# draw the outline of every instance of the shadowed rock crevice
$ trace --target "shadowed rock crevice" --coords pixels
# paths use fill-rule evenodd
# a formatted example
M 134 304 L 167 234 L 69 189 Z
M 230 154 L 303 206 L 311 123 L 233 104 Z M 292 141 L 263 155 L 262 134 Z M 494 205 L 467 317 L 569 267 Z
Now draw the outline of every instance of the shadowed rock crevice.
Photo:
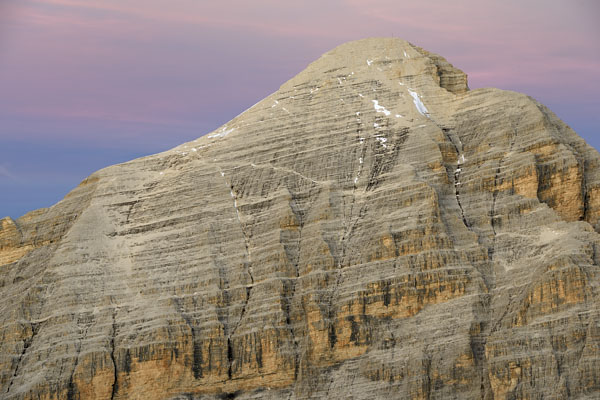
M 82 349 L 83 343 L 86 339 L 90 328 L 94 323 L 93 316 L 89 315 L 81 315 L 77 317 L 77 329 L 81 332 L 81 336 L 79 340 L 75 345 L 76 349 L 76 352 L 68 383 L 67 390 L 67 400 L 74 400 L 81 397 L 74 379 L 74 375 L 77 370 L 77 366 L 79 365 L 81 351 Z
M 190 336 L 190 341 L 192 345 L 192 363 L 191 368 L 194 379 L 199 379 L 203 377 L 203 372 L 202 368 L 204 360 L 203 358 L 201 338 L 197 331 L 196 323 L 193 319 L 187 312 L 180 298 L 173 298 L 173 301 L 176 307 L 177 311 L 188 327 Z
M 300 273 L 300 266 L 302 250 L 302 233 L 307 215 L 310 209 L 311 201 L 311 193 L 301 195 L 297 194 L 290 190 L 289 193 L 291 197 L 289 204 L 294 220 L 292 224 L 283 226 L 281 242 L 285 242 L 284 247 L 288 261 L 293 267 L 293 276 L 283 282 L 284 286 L 282 302 L 286 325 L 288 328 L 292 339 L 294 351 L 294 381 L 298 376 L 300 357 L 300 352 L 297 334 L 295 327 L 296 321 L 291 319 L 301 310 L 292 309 L 296 298 L 296 290 Z M 283 237 L 285 232 L 288 237 Z
M 117 335 L 117 330 L 116 315 L 117 311 L 115 308 L 112 313 L 112 321 L 110 337 L 110 359 L 112 363 L 113 375 L 113 380 L 111 392 L 111 400 L 113 400 L 117 394 L 119 390 L 118 381 L 118 374 L 117 361 L 115 357 L 116 351 L 115 339 Z
M 6 391 L 7 395 L 9 393 L 13 384 L 14 380 L 19 374 L 19 369 L 27 352 L 39 331 L 41 327 L 41 323 L 31 323 L 29 326 L 30 331 L 30 335 L 23 340 L 22 346 L 22 350 L 17 359 L 13 374 L 8 384 Z

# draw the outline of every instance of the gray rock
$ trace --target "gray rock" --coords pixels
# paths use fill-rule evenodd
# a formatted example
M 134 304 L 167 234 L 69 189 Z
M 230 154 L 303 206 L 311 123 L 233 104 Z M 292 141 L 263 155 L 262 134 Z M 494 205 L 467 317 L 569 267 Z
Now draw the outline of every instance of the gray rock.
M 600 398 L 599 245 L 600 191 L 599 155 L 543 105 L 524 95 L 495 89 L 468 90 L 466 75 L 442 58 L 399 39 L 368 39 L 342 45 L 320 58 L 274 93 L 211 134 L 168 151 L 96 171 L 56 206 L 27 214 L 15 221 L 5 217 L 0 226 L 0 398 L 7 399 L 346 399 L 399 398 L 422 399 Z

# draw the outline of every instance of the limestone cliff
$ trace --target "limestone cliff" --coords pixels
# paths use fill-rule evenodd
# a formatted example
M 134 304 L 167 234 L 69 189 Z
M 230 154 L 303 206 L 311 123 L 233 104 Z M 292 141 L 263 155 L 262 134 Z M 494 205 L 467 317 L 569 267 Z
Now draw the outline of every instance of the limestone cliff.
M 30 213 L 14 221 L 6 217 L 0 225 L 0 399 L 367 399 L 378 398 L 421 399 L 591 399 L 600 397 L 600 165 L 600 156 L 544 106 L 524 95 L 495 89 L 468 90 L 466 75 L 442 58 L 399 39 L 371 39 L 345 44 L 324 55 L 270 96 L 210 134 L 166 152 L 97 171 L 54 207 Z

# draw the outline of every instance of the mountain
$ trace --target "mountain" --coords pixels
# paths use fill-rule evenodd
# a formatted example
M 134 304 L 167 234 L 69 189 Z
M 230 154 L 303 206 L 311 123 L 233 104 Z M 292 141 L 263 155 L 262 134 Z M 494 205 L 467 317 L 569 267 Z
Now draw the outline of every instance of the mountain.
M 321 57 L 277 91 L 214 132 L 165 152 L 103 169 L 91 175 L 55 206 L 0 222 L 0 399 L 362 399 L 385 398 L 420 399 L 591 399 L 600 397 L 600 155 L 545 107 L 526 95 L 495 89 L 468 90 L 466 75 L 442 58 L 400 39 L 367 39 L 342 45 Z

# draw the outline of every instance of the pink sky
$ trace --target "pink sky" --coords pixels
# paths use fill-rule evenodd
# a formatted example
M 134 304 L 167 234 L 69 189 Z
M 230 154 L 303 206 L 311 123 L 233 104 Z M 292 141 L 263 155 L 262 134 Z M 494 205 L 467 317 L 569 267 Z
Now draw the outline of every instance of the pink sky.
M 3 0 L 0 4 L 0 167 L 15 180 L 26 180 L 24 170 L 17 160 L 2 154 L 2 142 L 25 152 L 33 144 L 53 143 L 59 152 L 62 144 L 79 147 L 81 152 L 118 149 L 124 157 L 162 150 L 211 131 L 273 91 L 323 53 L 343 42 L 373 36 L 397 36 L 441 55 L 468 74 L 471 88 L 491 86 L 528 93 L 547 105 L 595 147 L 600 147 L 599 126 L 600 86 L 600 3 L 596 0 L 440 0 L 418 1 L 382 0 L 306 0 L 302 2 L 209 0 Z M 101 164 L 84 164 L 72 178 L 72 186 Z M 49 154 L 44 170 L 52 169 L 52 159 Z M 0 173 L 0 187 L 8 175 Z M 0 197 L 0 215 L 6 206 Z

